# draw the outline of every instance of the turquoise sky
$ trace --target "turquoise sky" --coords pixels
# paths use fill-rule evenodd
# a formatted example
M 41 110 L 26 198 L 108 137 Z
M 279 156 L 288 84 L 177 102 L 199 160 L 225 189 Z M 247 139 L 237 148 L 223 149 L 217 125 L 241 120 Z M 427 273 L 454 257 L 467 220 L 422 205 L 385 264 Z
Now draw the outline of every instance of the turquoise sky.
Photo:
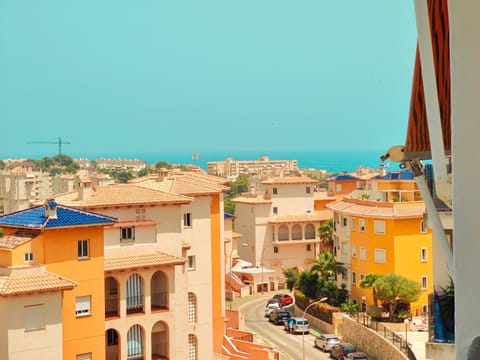
M 404 143 L 408 116 L 416 41 L 413 1 L 397 0 L 319 0 L 293 1 L 271 0 L 199 0 L 195 1 L 167 0 L 0 0 L 0 118 L 2 131 L 0 157 L 37 153 L 53 156 L 57 151 L 55 145 L 31 145 L 28 141 L 54 141 L 59 137 L 72 143 L 63 152 L 76 155 L 97 153 L 189 152 L 255 150 L 302 150 L 387 148 L 391 145 Z

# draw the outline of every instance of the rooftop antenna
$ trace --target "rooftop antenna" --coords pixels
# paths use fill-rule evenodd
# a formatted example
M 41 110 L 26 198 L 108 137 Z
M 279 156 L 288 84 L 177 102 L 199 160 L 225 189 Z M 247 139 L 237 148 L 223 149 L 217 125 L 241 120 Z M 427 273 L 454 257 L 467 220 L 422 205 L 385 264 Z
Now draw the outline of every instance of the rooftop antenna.
M 196 152 L 192 153 L 192 155 L 193 165 L 196 166 L 197 161 L 199 157 L 199 156 L 197 152 Z
M 27 143 L 30 144 L 58 144 L 58 155 L 60 164 L 58 165 L 62 166 L 62 156 L 61 158 L 62 152 L 62 144 L 71 144 L 71 142 L 69 141 L 62 141 L 61 136 L 60 138 L 59 136 L 57 141 L 31 141 Z

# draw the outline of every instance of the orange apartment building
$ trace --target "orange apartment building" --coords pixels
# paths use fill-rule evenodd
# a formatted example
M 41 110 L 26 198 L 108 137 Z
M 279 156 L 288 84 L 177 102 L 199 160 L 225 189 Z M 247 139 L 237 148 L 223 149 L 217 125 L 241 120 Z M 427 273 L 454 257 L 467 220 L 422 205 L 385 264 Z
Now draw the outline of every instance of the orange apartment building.
M 28 359 L 105 359 L 104 266 L 104 237 L 103 226 L 115 224 L 116 218 L 59 205 L 53 201 L 47 201 L 44 206 L 38 206 L 0 217 L 0 225 L 4 231 L 0 241 L 0 310 L 2 321 L 0 325 L 0 358 L 13 360 Z
M 426 313 L 428 308 L 428 296 L 433 290 L 432 239 L 431 232 L 424 221 L 425 206 L 412 176 L 405 180 L 397 172 L 384 177 L 369 181 L 368 186 L 369 190 L 355 190 L 341 200 L 326 206 L 334 211 L 335 232 L 334 237 L 334 249 L 337 260 L 342 262 L 347 266 L 348 272 L 347 278 L 343 280 L 351 294 L 351 298 L 360 304 L 371 305 L 373 301 L 371 289 L 362 289 L 358 285 L 362 278 L 369 273 L 385 274 L 394 273 L 404 276 L 419 283 L 422 290 L 420 299 L 411 305 L 413 314 Z

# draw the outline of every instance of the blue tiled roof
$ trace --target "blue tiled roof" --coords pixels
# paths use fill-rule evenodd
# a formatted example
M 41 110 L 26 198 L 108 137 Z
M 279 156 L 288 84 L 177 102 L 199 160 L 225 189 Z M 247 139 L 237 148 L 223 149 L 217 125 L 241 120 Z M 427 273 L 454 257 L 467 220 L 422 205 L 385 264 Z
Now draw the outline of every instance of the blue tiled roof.
M 357 181 L 361 179 L 358 178 L 347 174 L 342 174 L 340 175 L 334 176 L 327 179 L 327 181 L 331 181 L 335 180 L 339 181 L 346 180 L 353 180 Z
M 403 171 L 390 172 L 383 176 L 378 176 L 374 179 L 389 180 L 413 180 L 414 178 L 414 174 L 409 170 L 401 170 Z
M 47 204 L 51 207 L 56 207 L 56 218 L 50 218 L 45 215 L 45 210 L 44 206 L 38 206 L 1 216 L 0 217 L 0 226 L 24 227 L 29 228 L 52 228 L 76 226 L 88 225 L 105 224 L 116 222 L 116 218 L 103 215 L 96 213 L 56 204 L 57 203 L 48 200 Z
M 231 219 L 235 218 L 235 216 L 231 214 L 227 213 L 224 213 L 224 219 Z

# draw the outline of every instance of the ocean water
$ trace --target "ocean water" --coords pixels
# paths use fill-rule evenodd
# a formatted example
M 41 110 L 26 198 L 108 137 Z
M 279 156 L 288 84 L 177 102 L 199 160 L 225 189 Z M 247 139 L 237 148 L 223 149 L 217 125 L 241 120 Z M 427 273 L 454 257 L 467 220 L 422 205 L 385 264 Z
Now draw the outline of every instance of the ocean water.
M 325 170 L 328 172 L 341 172 L 345 171 L 350 172 L 355 170 L 360 167 L 377 168 L 381 165 L 380 157 L 386 149 L 380 150 L 362 150 L 334 150 L 290 151 L 272 151 L 268 152 L 250 151 L 232 151 L 198 152 L 198 159 L 194 161 L 190 152 L 162 153 L 120 153 L 104 154 L 76 155 L 68 154 L 73 157 L 86 157 L 92 160 L 102 157 L 145 160 L 149 164 L 153 164 L 158 161 L 164 161 L 176 164 L 195 164 L 206 170 L 208 161 L 222 161 L 230 157 L 236 160 L 256 160 L 263 156 L 266 156 L 273 160 L 298 160 L 299 168 L 312 168 Z M 384 165 L 391 171 L 398 170 L 398 165 L 387 161 Z

